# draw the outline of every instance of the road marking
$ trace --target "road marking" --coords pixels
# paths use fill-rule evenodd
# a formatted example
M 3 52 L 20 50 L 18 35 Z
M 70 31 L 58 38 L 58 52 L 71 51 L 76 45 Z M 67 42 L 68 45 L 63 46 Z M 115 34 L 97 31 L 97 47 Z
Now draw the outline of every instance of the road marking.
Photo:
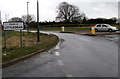
M 52 51 L 47 51 L 50 53 Z
M 64 66 L 64 62 L 63 64 L 62 60 L 58 60 L 58 64 L 61 66 Z
M 5 56 L 8 54 L 3 54 Z
M 53 61 L 49 61 L 48 64 L 49 64 Z
M 70 74 L 67 74 L 66 77 L 74 77 Z
M 54 49 L 59 49 L 59 48 L 58 44 Z
M 55 52 L 55 55 L 58 56 L 60 55 L 59 52 Z

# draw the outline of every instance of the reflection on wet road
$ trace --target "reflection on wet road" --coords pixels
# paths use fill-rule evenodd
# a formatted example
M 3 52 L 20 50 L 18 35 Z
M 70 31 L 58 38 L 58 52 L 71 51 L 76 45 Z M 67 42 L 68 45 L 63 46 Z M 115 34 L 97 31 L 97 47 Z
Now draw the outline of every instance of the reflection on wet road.
M 118 44 L 118 40 L 117 36 L 95 36 L 93 37 L 80 35 L 72 34 L 64 34 L 55 32 L 54 34 L 58 35 L 60 39 L 60 43 L 55 47 L 52 49 L 47 51 L 40 54 L 38 54 L 24 61 L 9 67 L 3 69 L 3 76 L 6 77 L 117 77 L 118 75 L 118 47 L 117 42 Z M 113 41 L 110 41 L 111 40 Z

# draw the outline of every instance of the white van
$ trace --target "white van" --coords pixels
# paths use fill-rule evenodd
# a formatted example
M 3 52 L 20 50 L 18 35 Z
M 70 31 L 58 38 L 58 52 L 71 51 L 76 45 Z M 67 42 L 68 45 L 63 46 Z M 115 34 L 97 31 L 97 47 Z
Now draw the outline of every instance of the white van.
M 114 27 L 108 24 L 96 24 L 95 26 L 95 30 L 96 32 L 101 31 L 103 31 L 114 32 L 118 31 L 117 27 Z

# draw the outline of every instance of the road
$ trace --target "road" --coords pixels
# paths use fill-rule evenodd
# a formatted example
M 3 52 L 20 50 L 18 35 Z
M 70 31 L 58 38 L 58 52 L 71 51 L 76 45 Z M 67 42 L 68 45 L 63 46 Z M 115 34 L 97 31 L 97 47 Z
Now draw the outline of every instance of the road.
M 113 38 L 110 36 L 87 36 L 74 34 L 60 33 L 54 32 L 54 34 L 58 35 L 61 41 L 60 41 L 58 45 L 51 49 L 47 51 L 36 55 L 30 58 L 9 67 L 5 68 L 3 68 L 3 77 L 117 77 L 118 75 L 118 40 L 117 35 Z

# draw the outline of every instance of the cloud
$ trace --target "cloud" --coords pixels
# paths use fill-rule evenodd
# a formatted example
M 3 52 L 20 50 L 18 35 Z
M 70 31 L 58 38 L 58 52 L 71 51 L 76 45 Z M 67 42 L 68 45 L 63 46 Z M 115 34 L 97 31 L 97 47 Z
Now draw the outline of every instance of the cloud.
M 56 10 L 59 3 L 63 2 L 67 2 L 71 4 L 75 5 L 79 7 L 81 12 L 83 12 L 90 18 L 101 17 L 105 17 L 109 18 L 115 16 L 119 15 L 118 14 L 117 8 L 118 8 L 117 4 L 118 0 L 39 0 L 39 9 L 40 17 L 40 21 L 45 21 L 45 20 L 49 21 L 50 19 L 50 21 L 55 20 L 56 14 Z M 36 5 L 36 1 L 38 0 L 1 0 L 0 5 L 0 9 L 2 13 L 2 19 L 5 20 L 5 14 L 9 14 L 9 18 L 14 17 L 21 17 L 22 15 L 26 15 L 27 13 L 27 1 L 31 2 L 29 4 L 29 14 L 34 14 L 36 17 L 37 12 Z
M 77 3 L 77 6 L 79 6 L 80 10 L 86 13 L 86 15 L 90 18 L 104 17 L 106 18 L 117 17 L 118 15 L 118 5 L 117 4 L 119 3 L 115 2 L 85 2 L 81 3 Z

